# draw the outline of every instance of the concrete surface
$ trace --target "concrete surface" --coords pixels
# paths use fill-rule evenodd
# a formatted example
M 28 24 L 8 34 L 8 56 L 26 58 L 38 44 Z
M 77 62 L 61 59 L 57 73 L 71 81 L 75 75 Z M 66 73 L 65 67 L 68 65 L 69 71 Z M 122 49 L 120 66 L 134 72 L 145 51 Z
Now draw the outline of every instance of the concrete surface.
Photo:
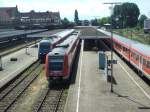
M 13 53 L 3 57 L 2 60 L 2 65 L 3 69 L 4 70 L 0 71 L 0 88 L 4 85 L 14 77 L 16 76 L 24 70 L 30 65 L 35 62 L 38 58 L 38 48 L 33 48 L 30 47 L 27 49 L 27 53 L 29 54 L 25 54 L 25 48 Z M 17 58 L 17 61 L 10 61 L 11 58 Z
M 75 83 L 71 85 L 69 89 L 67 101 L 65 107 L 65 112 L 150 112 L 150 101 L 149 97 L 150 89 L 147 85 L 138 78 L 134 78 L 138 76 L 135 75 L 132 79 L 129 75 L 134 75 L 134 73 L 126 67 L 126 64 L 121 64 L 124 62 L 120 62 L 115 65 L 114 66 L 114 78 L 117 84 L 115 85 L 114 86 L 114 93 L 110 93 L 110 84 L 106 79 L 106 75 L 105 75 L 103 70 L 99 70 L 98 65 L 98 53 L 94 52 L 84 51 L 82 54 L 82 50 L 80 54 L 80 59 L 79 61 L 77 74 Z M 143 92 L 144 89 L 146 93 Z M 116 59 L 120 61 L 122 60 Z M 147 92 L 148 96 L 146 94 Z

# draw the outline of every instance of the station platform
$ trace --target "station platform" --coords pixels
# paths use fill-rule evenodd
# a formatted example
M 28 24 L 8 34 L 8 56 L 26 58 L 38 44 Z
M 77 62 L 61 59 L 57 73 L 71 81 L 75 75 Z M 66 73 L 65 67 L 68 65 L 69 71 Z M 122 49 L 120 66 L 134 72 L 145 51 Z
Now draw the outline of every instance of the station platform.
M 2 58 L 2 66 L 3 70 L 1 71 L 0 72 L 0 88 L 4 86 L 5 84 L 11 80 L 20 73 L 28 67 L 38 59 L 38 48 L 37 48 L 30 46 L 31 47 L 27 48 L 27 53 L 26 55 L 26 50 L 25 48 L 18 51 L 10 54 L 3 57 Z M 17 61 L 13 61 L 9 60 L 12 58 L 17 58 Z
M 114 91 L 112 94 L 110 91 L 110 84 L 107 80 L 104 70 L 100 70 L 99 67 L 98 62 L 98 52 L 90 51 L 83 51 L 83 48 L 81 47 L 80 57 L 78 65 L 77 73 L 75 83 L 71 84 L 69 90 L 67 99 L 65 107 L 65 112 L 150 112 L 150 88 L 136 76 L 129 76 L 131 75 L 135 75 L 135 73 L 130 70 L 120 59 L 115 56 L 118 61 L 118 63 L 114 65 L 114 81 L 115 83 L 113 87 L 114 87 Z

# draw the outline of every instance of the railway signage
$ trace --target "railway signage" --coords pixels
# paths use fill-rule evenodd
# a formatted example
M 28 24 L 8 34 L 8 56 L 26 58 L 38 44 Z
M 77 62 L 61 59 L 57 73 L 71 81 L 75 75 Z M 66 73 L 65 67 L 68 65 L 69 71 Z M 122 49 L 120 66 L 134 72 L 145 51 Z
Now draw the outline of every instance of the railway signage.
M 108 59 L 107 64 L 117 64 L 117 60 L 109 60 Z

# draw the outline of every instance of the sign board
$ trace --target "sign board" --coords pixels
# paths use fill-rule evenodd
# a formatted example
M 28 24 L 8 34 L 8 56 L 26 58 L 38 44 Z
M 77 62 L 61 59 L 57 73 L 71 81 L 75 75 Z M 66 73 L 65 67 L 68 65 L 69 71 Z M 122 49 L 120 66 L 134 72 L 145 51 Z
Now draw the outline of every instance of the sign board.
M 107 64 L 117 64 L 117 60 L 109 60 L 108 59 Z

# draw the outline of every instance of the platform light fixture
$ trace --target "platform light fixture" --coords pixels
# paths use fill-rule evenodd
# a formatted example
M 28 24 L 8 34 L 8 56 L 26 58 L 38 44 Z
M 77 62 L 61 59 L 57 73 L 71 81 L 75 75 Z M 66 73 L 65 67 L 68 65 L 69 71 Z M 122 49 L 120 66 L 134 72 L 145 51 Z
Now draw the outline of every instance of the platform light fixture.
M 113 27 L 112 26 L 113 20 L 112 16 L 113 12 L 113 6 L 115 5 L 119 5 L 123 3 L 120 2 L 109 2 L 105 3 L 102 4 L 106 4 L 111 5 L 109 9 L 111 10 L 111 43 L 112 41 L 111 48 L 111 87 L 110 91 L 113 93 L 114 92 L 113 85 L 113 62 L 112 64 L 113 60 L 113 44 L 114 46 L 113 39 Z

